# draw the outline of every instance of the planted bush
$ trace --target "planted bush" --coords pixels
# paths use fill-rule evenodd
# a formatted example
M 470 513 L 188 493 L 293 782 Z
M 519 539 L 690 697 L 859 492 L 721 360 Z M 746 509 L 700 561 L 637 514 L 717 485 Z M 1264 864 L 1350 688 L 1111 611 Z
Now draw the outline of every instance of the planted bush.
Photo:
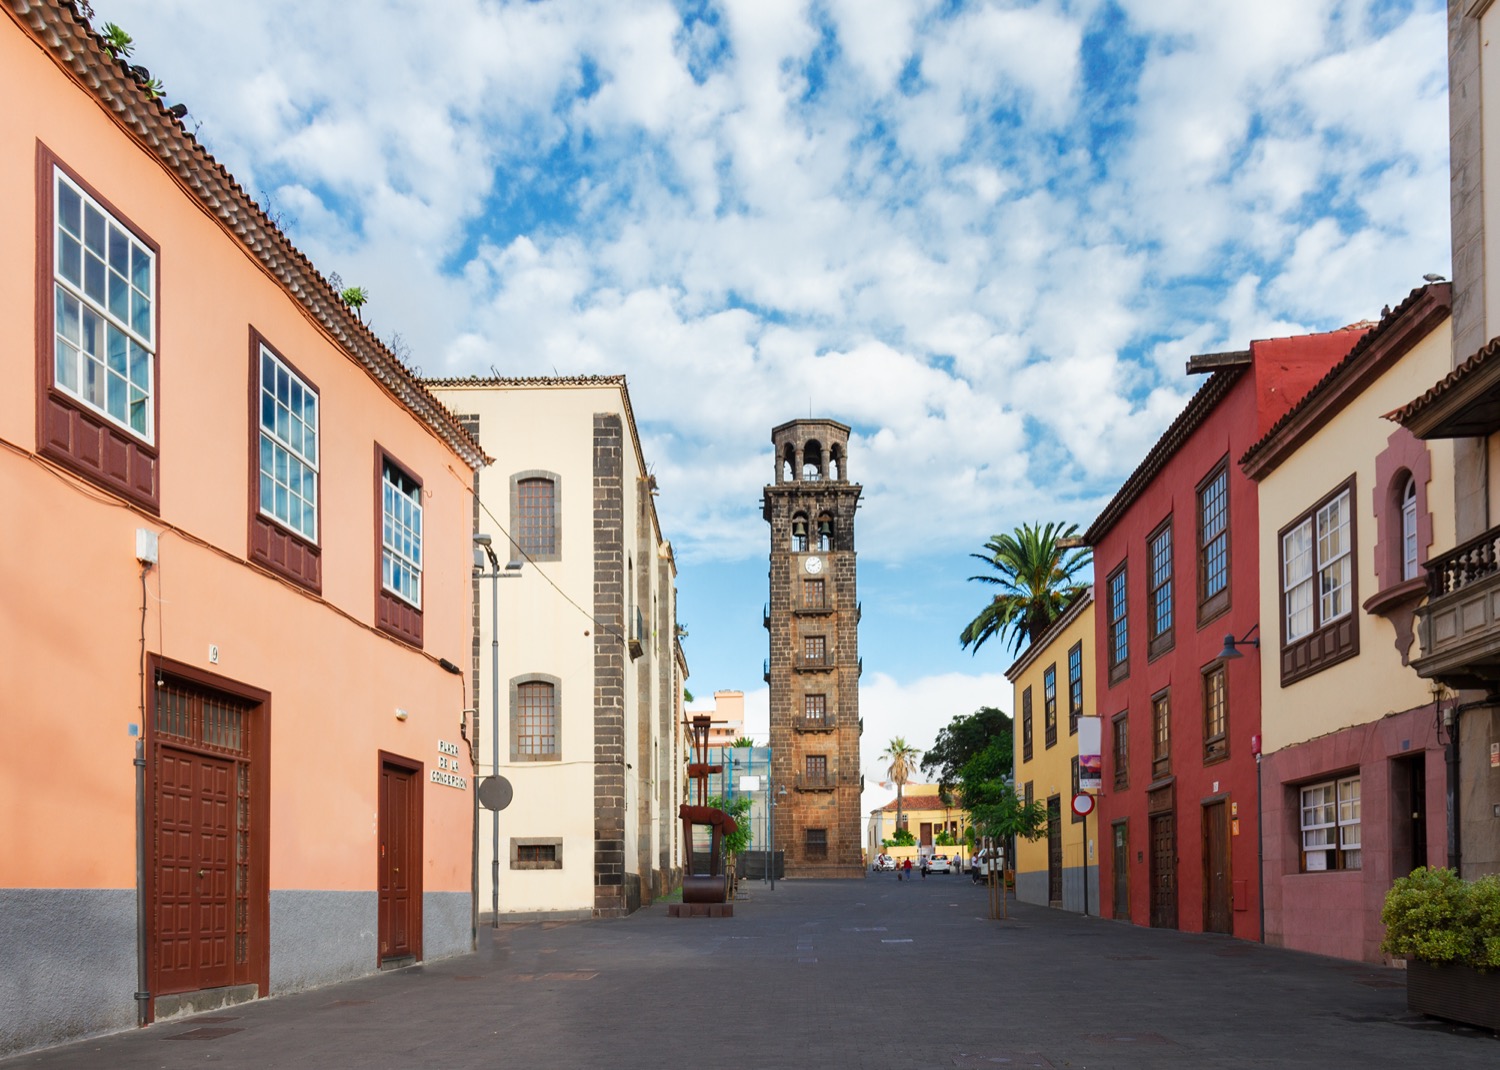
M 1385 900 L 1381 917 L 1387 932 L 1381 948 L 1387 953 L 1435 964 L 1457 964 L 1484 970 L 1500 968 L 1500 876 L 1487 876 L 1474 881 L 1465 881 L 1452 869 L 1422 867 L 1395 881 Z

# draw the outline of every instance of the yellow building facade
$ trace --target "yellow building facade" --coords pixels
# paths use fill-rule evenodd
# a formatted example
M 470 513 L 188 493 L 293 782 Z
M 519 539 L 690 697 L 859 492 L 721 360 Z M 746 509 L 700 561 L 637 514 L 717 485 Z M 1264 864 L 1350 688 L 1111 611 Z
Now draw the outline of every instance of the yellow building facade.
M 1016 893 L 1021 901 L 1091 913 L 1099 911 L 1098 879 L 1097 818 L 1074 815 L 1071 801 L 1078 788 L 1078 718 L 1097 715 L 1095 704 L 1093 588 L 1089 589 L 1006 671 L 1014 692 L 1015 785 L 1024 799 L 1046 805 L 1048 818 L 1046 834 L 1034 841 L 1018 839 L 1014 863 Z

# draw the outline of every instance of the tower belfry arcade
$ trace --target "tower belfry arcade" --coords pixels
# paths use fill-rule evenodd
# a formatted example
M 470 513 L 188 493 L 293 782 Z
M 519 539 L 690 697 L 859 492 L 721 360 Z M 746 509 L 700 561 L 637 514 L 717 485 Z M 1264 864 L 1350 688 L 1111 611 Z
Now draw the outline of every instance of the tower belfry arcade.
M 765 677 L 769 687 L 773 776 L 778 796 L 774 819 L 775 843 L 784 853 L 786 874 L 793 877 L 862 877 L 861 812 L 858 622 L 854 520 L 862 488 L 848 479 L 848 426 L 825 418 L 785 422 L 772 431 L 776 462 L 776 480 L 764 487 L 763 513 L 771 532 L 769 603 L 764 621 L 770 637 Z

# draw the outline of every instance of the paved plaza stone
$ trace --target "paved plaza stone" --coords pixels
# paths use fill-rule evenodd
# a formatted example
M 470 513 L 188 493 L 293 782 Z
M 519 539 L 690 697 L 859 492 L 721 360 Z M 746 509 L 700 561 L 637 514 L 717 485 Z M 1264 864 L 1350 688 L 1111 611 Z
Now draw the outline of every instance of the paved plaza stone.
M 478 953 L 0 1061 L 0 1070 L 173 1070 L 177 1068 L 540 1068 L 857 1068 L 861 1070 L 1012 1067 L 1127 1068 L 1307 1067 L 1500 1067 L 1500 1038 L 1410 1014 L 1400 970 L 1327 959 L 1222 937 L 1155 930 L 1012 903 L 1010 921 L 987 920 L 985 890 L 962 875 L 901 882 L 883 873 L 861 881 L 748 884 L 731 919 L 673 919 L 661 903 L 619 920 L 516 924 L 481 930 Z

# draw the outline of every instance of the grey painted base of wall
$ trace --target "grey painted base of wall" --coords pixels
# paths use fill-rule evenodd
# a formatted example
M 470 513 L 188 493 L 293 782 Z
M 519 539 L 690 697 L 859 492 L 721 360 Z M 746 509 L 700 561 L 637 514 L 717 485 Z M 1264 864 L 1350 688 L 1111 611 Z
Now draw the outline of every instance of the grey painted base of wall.
M 136 1026 L 136 898 L 134 890 L 0 889 L 0 1057 Z M 272 993 L 282 994 L 364 976 L 377 971 L 377 893 L 279 890 L 270 895 L 270 968 Z M 423 958 L 429 961 L 469 952 L 471 899 L 464 893 L 426 893 L 423 898 Z M 172 1003 L 159 1008 L 159 1017 L 171 1013 Z
M 453 892 L 445 893 L 429 892 L 424 894 L 423 909 L 423 961 L 432 961 L 467 953 L 471 950 L 470 946 L 472 914 L 470 894 L 466 892 Z
M 375 892 L 346 892 L 283 890 L 271 892 L 271 993 L 282 994 L 363 976 L 378 969 L 378 900 Z M 422 959 L 429 962 L 470 951 L 470 894 L 429 892 L 423 895 Z
M 373 972 L 377 967 L 377 895 L 374 891 L 344 892 L 313 890 L 273 890 L 270 895 L 270 992 L 282 994 L 358 977 Z
M 131 889 L 97 890 L 57 889 L 0 889 L 0 1056 L 133 1027 L 136 1022 L 135 890 Z
M 1019 901 L 1045 906 L 1049 905 L 1049 882 L 1047 871 L 1020 872 L 1016 876 L 1016 894 Z M 1061 909 L 1077 913 L 1084 913 L 1084 871 L 1082 867 L 1065 867 L 1063 871 L 1063 897 Z M 1087 913 L 1094 916 L 1100 916 L 1100 902 L 1098 892 L 1098 867 L 1091 864 L 1087 869 Z

